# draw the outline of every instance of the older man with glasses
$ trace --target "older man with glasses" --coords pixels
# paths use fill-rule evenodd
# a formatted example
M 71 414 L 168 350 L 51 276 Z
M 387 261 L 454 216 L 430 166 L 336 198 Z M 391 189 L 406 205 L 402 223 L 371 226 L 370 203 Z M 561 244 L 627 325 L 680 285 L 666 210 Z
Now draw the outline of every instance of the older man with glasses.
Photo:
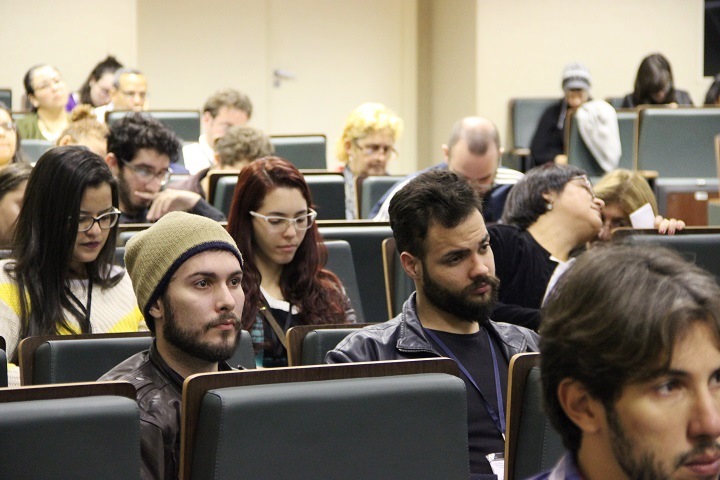
M 156 120 L 139 113 L 133 113 L 116 122 L 111 126 L 108 138 L 108 153 L 105 159 L 118 182 L 119 191 L 120 223 L 141 223 L 154 222 L 170 211 L 185 211 L 220 221 L 225 219 L 224 215 L 208 203 L 197 193 L 181 190 L 169 189 L 163 190 L 172 173 L 170 166 L 171 160 L 179 153 L 180 143 L 172 131 Z

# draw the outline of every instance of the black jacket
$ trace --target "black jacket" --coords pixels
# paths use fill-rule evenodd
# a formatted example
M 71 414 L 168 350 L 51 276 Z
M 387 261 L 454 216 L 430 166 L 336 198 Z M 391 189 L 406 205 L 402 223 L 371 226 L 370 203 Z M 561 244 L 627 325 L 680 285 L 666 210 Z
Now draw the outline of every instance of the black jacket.
M 135 387 L 140 416 L 141 450 L 141 478 L 158 480 L 163 479 L 173 480 L 178 478 L 180 461 L 180 433 L 183 378 L 162 360 L 154 341 L 150 349 L 136 354 L 118 365 L 101 377 L 100 381 L 120 380 L 130 382 Z M 220 362 L 219 370 L 224 371 L 233 369 L 225 362 Z
M 414 292 L 404 304 L 402 313 L 390 321 L 366 327 L 348 336 L 326 355 L 326 363 L 339 363 L 392 360 L 438 357 L 444 356 L 435 350 L 422 331 L 422 326 L 417 316 Z M 488 331 L 501 345 L 504 358 L 507 362 L 514 354 L 538 351 L 538 335 L 529 329 L 505 323 L 499 323 L 488 320 L 486 326 Z

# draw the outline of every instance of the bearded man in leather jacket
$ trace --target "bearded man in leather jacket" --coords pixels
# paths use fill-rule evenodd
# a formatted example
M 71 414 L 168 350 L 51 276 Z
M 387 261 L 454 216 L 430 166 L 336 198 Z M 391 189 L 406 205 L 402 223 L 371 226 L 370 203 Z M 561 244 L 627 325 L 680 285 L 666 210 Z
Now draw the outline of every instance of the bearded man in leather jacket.
M 472 478 L 496 478 L 486 455 L 504 452 L 504 411 L 509 359 L 516 353 L 538 351 L 537 334 L 525 328 L 491 321 L 488 317 L 496 298 L 499 282 L 494 273 L 494 263 L 487 230 L 481 212 L 481 201 L 469 183 L 451 171 L 433 170 L 422 174 L 413 179 L 394 196 L 389 206 L 390 222 L 404 271 L 414 280 L 416 290 L 405 303 L 401 314 L 388 322 L 367 327 L 349 336 L 327 355 L 326 363 L 374 361 L 434 357 L 452 357 L 460 366 L 468 395 L 468 445 Z
M 185 378 L 193 374 L 232 370 L 226 362 L 233 354 L 240 338 L 240 323 L 244 302 L 242 286 L 242 258 L 234 240 L 219 223 L 207 218 L 183 212 L 170 212 L 148 229 L 133 236 L 126 246 L 125 261 L 140 308 L 155 339 L 150 349 L 132 356 L 104 375 L 100 380 L 124 380 L 135 385 L 141 424 L 141 478 L 146 479 L 177 479 L 180 461 L 180 430 L 182 385 Z

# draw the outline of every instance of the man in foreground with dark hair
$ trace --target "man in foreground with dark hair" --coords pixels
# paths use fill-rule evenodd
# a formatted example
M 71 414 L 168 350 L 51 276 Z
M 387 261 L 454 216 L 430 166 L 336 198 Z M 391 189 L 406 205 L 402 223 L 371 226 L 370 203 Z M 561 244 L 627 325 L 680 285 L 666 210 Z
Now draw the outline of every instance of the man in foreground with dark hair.
M 568 451 L 552 471 L 534 478 L 602 480 L 613 479 L 718 479 L 720 473 L 720 289 L 712 276 L 667 250 L 619 245 L 596 247 L 583 254 L 560 280 L 545 307 L 541 328 L 541 363 L 545 408 Z
M 171 176 L 170 162 L 180 153 L 180 142 L 172 131 L 160 122 L 146 115 L 139 113 L 131 113 L 111 125 L 108 137 L 106 161 L 117 180 L 119 191 L 119 207 L 121 211 L 120 223 L 139 223 L 154 222 L 170 211 L 185 211 L 220 221 L 225 219 L 224 215 L 212 206 L 197 193 L 183 190 L 170 189 L 162 190 Z
M 240 337 L 240 321 L 245 299 L 242 287 L 242 257 L 233 239 L 219 223 L 206 218 L 182 212 L 171 212 L 148 229 L 133 236 L 127 244 L 125 262 L 141 311 L 155 339 L 150 349 L 132 356 L 104 375 L 100 380 L 123 380 L 132 383 L 136 390 L 141 423 L 142 479 L 177 479 L 180 461 L 180 430 L 182 383 L 191 374 L 231 370 L 226 360 L 232 357 Z
M 391 225 L 404 271 L 414 280 L 416 291 L 404 304 L 402 314 L 390 321 L 365 328 L 349 336 L 327 355 L 326 362 L 333 363 L 408 359 L 446 356 L 455 360 L 462 371 L 468 394 L 468 438 L 471 470 L 475 478 L 495 478 L 496 468 L 503 460 L 490 461 L 486 456 L 504 452 L 505 411 L 508 364 L 514 354 L 537 350 L 537 335 L 526 328 L 492 322 L 488 317 L 497 295 L 498 281 L 494 274 L 494 263 L 488 235 L 480 209 L 480 200 L 471 185 L 454 173 L 446 170 L 436 170 L 424 173 L 414 178 L 392 198 L 389 209 Z

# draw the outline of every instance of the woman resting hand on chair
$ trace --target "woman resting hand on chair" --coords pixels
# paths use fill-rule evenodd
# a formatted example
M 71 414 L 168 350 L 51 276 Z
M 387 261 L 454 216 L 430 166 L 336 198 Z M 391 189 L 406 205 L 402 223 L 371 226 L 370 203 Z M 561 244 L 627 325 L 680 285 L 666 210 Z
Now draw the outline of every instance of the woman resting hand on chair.
M 355 313 L 338 277 L 324 268 L 327 258 L 327 253 L 315 223 L 316 212 L 312 208 L 311 194 L 302 174 L 289 162 L 278 157 L 266 157 L 248 164 L 240 173 L 229 215 L 228 230 L 236 241 L 245 261 L 245 266 L 242 284 L 245 292 L 245 304 L 242 321 L 244 328 L 250 331 L 257 356 L 258 367 L 287 366 L 287 353 L 284 343 L 285 332 L 292 326 L 301 325 L 356 323 Z

